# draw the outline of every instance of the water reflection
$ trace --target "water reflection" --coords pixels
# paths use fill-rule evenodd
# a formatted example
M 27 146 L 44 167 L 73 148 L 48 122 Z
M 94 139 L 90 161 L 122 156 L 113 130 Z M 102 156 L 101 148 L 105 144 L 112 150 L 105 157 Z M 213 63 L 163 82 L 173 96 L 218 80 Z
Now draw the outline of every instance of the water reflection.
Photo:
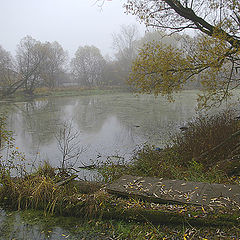
M 160 146 L 164 145 L 169 130 L 175 131 L 181 123 L 191 118 L 195 113 L 194 109 L 196 105 L 196 92 L 192 91 L 187 91 L 177 96 L 176 101 L 170 104 L 163 98 L 155 98 L 151 96 L 142 96 L 138 97 L 125 93 L 91 96 L 56 98 L 51 98 L 19 103 L 1 103 L 0 112 L 8 108 L 9 122 L 9 128 L 13 130 L 16 136 L 16 144 L 29 158 L 38 161 L 48 159 L 52 165 L 59 165 L 60 154 L 58 150 L 55 136 L 63 122 L 67 120 L 71 120 L 74 126 L 80 133 L 80 142 L 87 150 L 81 155 L 81 161 L 86 164 L 100 156 L 104 157 L 106 156 L 120 154 L 128 158 L 134 148 L 139 144 L 146 142 Z
M 0 208 L 0 240 L 11 240 L 15 239 L 18 240 L 48 240 L 61 240 L 68 239 L 72 240 L 83 239 L 99 239 L 101 240 L 106 239 L 110 239 L 103 233 L 98 233 L 92 232 L 85 230 L 84 232 L 82 225 L 84 226 L 84 220 L 79 218 L 62 217 L 58 217 L 44 216 L 43 212 L 23 211 L 20 212 L 6 211 Z

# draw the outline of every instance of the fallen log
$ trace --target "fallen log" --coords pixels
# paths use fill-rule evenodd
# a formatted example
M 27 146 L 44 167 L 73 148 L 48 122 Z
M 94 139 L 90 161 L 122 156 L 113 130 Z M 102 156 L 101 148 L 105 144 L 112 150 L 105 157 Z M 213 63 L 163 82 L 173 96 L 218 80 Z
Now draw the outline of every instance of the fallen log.
M 66 179 L 63 180 L 56 183 L 56 186 L 61 186 L 66 184 L 78 177 L 78 175 L 72 175 Z
M 117 196 L 138 197 L 151 202 L 162 203 L 172 203 L 197 205 L 202 206 L 217 207 L 236 208 L 240 210 L 240 185 L 218 184 L 213 184 L 201 182 L 192 182 L 181 180 L 164 180 L 159 178 L 149 177 L 137 177 L 129 175 L 124 175 L 119 179 L 111 184 L 107 185 L 106 189 L 109 193 L 119 195 Z
M 180 224 L 187 223 L 194 226 L 239 226 L 239 215 L 229 214 L 219 214 L 221 215 L 213 214 L 207 215 L 199 217 L 196 213 L 192 212 L 194 214 L 189 213 L 181 214 L 164 212 L 156 210 L 136 209 L 128 209 L 123 212 L 119 211 L 110 212 L 110 211 L 102 213 L 102 217 L 106 218 L 123 220 L 127 221 L 132 220 L 142 222 L 150 222 L 154 224 Z
M 145 201 L 133 196 L 129 196 L 129 198 L 123 198 L 107 192 L 103 184 L 73 180 L 75 176 L 73 176 L 57 184 L 61 186 L 70 182 L 68 192 L 64 191 L 62 193 L 63 188 L 56 188 L 54 192 L 54 198 L 48 198 L 52 194 L 45 195 L 47 198 L 43 198 L 37 205 L 29 204 L 32 200 L 32 191 L 26 191 L 27 194 L 21 200 L 21 205 L 18 204 L 19 198 L 8 198 L 2 195 L 2 200 L 6 205 L 18 208 L 19 209 L 36 208 L 49 212 L 69 216 L 89 218 L 99 218 L 116 219 L 129 221 L 130 220 L 146 222 L 151 222 L 155 224 L 180 224 L 186 222 L 192 225 L 231 226 L 239 226 L 240 210 L 224 209 L 215 209 L 199 205 L 200 206 L 195 206 L 188 204 L 182 204 L 182 205 L 174 203 L 159 204 Z M 9 188 L 4 188 L 2 192 L 3 195 L 5 189 L 7 194 L 9 194 Z M 40 181 L 37 186 L 42 185 L 42 178 L 38 178 Z M 31 179 L 25 179 L 25 181 L 29 181 Z M 183 188 L 187 185 L 181 185 Z M 142 181 L 139 177 L 138 180 Z M 52 184 L 51 180 L 48 181 Z M 92 188 L 91 193 L 89 190 Z
M 85 194 L 90 194 L 94 193 L 98 191 L 105 186 L 105 184 L 100 182 L 91 181 L 79 180 L 74 180 L 73 183 L 74 187 L 76 187 L 79 192 Z

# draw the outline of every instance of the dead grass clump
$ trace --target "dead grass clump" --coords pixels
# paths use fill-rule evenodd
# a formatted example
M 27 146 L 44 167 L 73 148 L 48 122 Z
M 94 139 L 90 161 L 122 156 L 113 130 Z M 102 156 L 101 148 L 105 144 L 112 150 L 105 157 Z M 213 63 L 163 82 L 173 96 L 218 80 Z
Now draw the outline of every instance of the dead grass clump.
M 44 176 L 37 175 L 35 177 L 30 176 L 23 179 L 13 179 L 9 177 L 3 180 L 0 195 L 0 197 L 6 204 L 18 209 L 24 209 L 33 208 L 37 209 L 45 206 L 54 199 L 55 195 L 56 188 L 54 183 L 52 179 L 48 177 Z
M 51 166 L 49 162 L 45 161 L 44 161 L 43 165 L 40 165 L 37 170 L 36 175 L 45 176 L 47 176 L 51 178 L 55 178 L 56 176 L 56 169 Z
M 240 130 L 240 125 L 239 120 L 236 120 L 236 115 L 235 111 L 231 110 L 227 110 L 211 116 L 207 115 L 202 115 L 198 117 L 193 121 L 188 123 L 187 126 L 188 129 L 182 133 L 176 134 L 174 138 L 172 139 L 174 148 L 177 154 L 181 155 L 180 160 L 183 166 L 188 167 L 190 162 L 194 159 L 195 160 L 203 165 L 204 169 L 209 169 L 216 165 L 217 162 L 227 159 L 231 154 L 239 145 L 240 139 L 240 135 L 231 138 L 231 136 L 239 130 Z M 213 149 L 219 145 L 224 142 L 226 142 L 215 150 Z M 227 141 L 225 140 L 230 139 Z M 239 152 L 240 155 L 240 149 Z

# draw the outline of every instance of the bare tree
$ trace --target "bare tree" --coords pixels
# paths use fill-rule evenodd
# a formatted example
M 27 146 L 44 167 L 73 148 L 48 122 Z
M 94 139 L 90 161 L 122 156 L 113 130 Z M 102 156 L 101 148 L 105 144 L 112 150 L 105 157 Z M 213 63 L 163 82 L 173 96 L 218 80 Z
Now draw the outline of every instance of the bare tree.
M 26 93 L 32 95 L 34 90 L 36 87 L 41 85 L 42 84 L 41 73 L 41 68 L 46 57 L 46 52 L 47 52 L 45 47 L 41 42 L 37 41 L 30 36 L 26 36 L 28 37 L 23 38 L 17 48 L 17 53 L 16 57 L 18 69 L 18 71 L 20 78 L 20 82 L 19 87 L 20 87 L 24 86 L 25 90 Z
M 75 54 L 75 57 L 72 59 L 71 64 L 71 70 L 73 75 L 75 79 L 79 84 L 80 85 L 93 87 L 91 86 L 98 86 L 102 84 L 104 71 L 105 61 L 100 51 L 97 47 L 93 46 L 85 46 L 83 47 L 79 47 Z
M 119 33 L 114 33 L 113 36 L 113 47 L 117 52 L 116 56 L 118 60 L 119 59 L 123 59 L 129 63 L 131 63 L 134 58 L 136 57 L 137 51 L 137 46 L 136 44 L 139 39 L 139 32 L 137 26 L 132 24 L 133 25 L 122 25 Z
M 73 128 L 72 122 L 64 122 L 58 133 L 55 137 L 58 143 L 58 148 L 61 153 L 61 157 L 60 164 L 61 164 L 60 168 L 60 172 L 63 174 L 68 174 L 73 168 L 79 159 L 80 156 L 84 150 L 84 149 L 85 148 L 81 147 L 79 138 L 80 134 L 77 130 Z
M 139 32 L 136 25 L 122 25 L 119 33 L 114 33 L 113 36 L 113 48 L 114 48 L 116 52 L 115 56 L 117 61 L 116 72 L 117 70 L 121 76 L 122 74 L 122 77 L 124 81 L 127 79 L 129 72 L 131 68 L 132 61 L 134 60 L 137 55 L 137 40 L 139 40 Z
M 25 88 L 25 93 L 32 95 L 35 88 L 41 86 L 47 86 L 51 88 L 55 87 L 58 83 L 58 79 L 65 73 L 65 69 L 64 69 L 67 58 L 67 53 L 63 49 L 61 45 L 57 42 L 49 43 L 51 42 L 42 43 L 34 39 L 30 35 L 21 40 L 17 47 L 16 62 L 15 66 L 13 63 L 13 60 L 10 54 L 2 48 L 0 46 L 0 86 L 2 90 L 4 96 L 12 94 L 21 88 Z

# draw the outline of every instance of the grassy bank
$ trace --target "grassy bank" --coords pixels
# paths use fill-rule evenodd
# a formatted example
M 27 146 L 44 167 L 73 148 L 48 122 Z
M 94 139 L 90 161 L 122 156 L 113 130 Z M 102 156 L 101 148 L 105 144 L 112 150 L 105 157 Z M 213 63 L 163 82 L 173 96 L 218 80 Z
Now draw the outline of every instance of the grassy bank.
M 23 178 L 11 178 L 6 174 L 2 174 L 0 192 L 0 202 L 5 206 L 18 210 L 42 210 L 45 215 L 58 216 L 71 216 L 83 219 L 85 224 L 79 226 L 79 231 L 86 228 L 94 232 L 103 232 L 107 235 L 118 237 L 115 239 L 172 239 L 173 236 L 178 237 L 204 237 L 215 236 L 216 232 L 221 228 L 221 234 L 228 237 L 233 236 L 237 238 L 239 230 L 239 209 L 214 209 L 206 207 L 186 205 L 168 204 L 156 204 L 135 198 L 121 198 L 107 193 L 104 189 L 104 185 L 97 183 L 80 182 L 73 180 L 65 184 L 61 184 L 62 178 L 57 171 L 48 165 L 44 165 L 37 172 L 27 175 Z
M 188 224 L 182 225 L 152 225 L 148 223 L 137 223 L 133 221 L 124 221 L 97 219 L 88 220 L 84 219 L 45 215 L 42 211 L 30 210 L 17 212 L 8 212 L 9 222 L 4 223 L 5 228 L 1 231 L 1 235 L 0 239 L 10 239 L 14 238 L 19 239 L 18 235 L 15 231 L 13 235 L 13 225 L 16 219 L 20 220 L 26 227 L 24 229 L 24 239 L 31 239 L 34 233 L 33 229 L 38 230 L 39 234 L 35 232 L 38 237 L 42 239 L 51 239 L 52 236 L 59 236 L 59 239 L 124 239 L 135 239 L 139 240 L 146 239 L 185 239 L 210 239 L 214 239 L 210 236 L 214 236 L 217 239 L 233 239 L 234 233 L 237 237 L 237 229 L 231 228 L 229 229 L 223 228 L 216 233 L 216 229 L 210 227 L 206 230 L 204 227 L 196 228 L 191 228 Z M 61 231 L 58 230 L 60 226 Z

